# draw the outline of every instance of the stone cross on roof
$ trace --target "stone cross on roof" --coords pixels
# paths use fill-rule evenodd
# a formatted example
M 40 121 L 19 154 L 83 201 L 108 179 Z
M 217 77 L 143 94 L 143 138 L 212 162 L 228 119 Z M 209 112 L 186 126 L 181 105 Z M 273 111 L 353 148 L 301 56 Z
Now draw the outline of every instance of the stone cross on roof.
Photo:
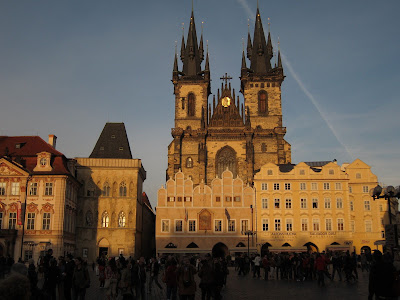
M 233 78 L 229 76 L 228 76 L 226 72 L 225 75 L 225 76 L 220 78 L 221 80 L 225 80 L 225 85 L 227 85 L 228 80 L 231 80 Z

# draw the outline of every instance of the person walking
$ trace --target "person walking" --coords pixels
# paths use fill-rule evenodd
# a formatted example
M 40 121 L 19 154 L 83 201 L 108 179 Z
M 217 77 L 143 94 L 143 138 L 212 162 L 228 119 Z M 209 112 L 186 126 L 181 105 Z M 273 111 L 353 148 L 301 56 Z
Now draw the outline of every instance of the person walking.
M 204 300 L 209 300 L 211 299 L 212 287 L 214 279 L 213 268 L 211 258 L 211 254 L 207 253 L 204 260 L 202 260 L 200 270 L 198 274 L 201 280 L 199 286 L 201 290 L 201 299 Z
M 148 286 L 148 293 L 150 294 L 152 289 L 153 283 L 154 282 L 158 287 L 161 291 L 163 289 L 158 280 L 159 270 L 160 267 L 158 262 L 155 257 L 152 257 L 149 269 L 150 269 L 150 278 Z
M 177 263 L 174 257 L 169 262 L 167 267 L 165 271 L 164 278 L 167 288 L 166 294 L 167 300 L 176 300 L 177 298 Z

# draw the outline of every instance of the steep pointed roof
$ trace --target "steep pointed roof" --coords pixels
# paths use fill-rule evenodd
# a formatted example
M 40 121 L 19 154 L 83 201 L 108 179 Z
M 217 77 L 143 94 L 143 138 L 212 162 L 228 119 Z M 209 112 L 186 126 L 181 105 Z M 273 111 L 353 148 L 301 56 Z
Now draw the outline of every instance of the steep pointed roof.
M 186 44 L 185 49 L 181 48 L 181 57 L 183 64 L 183 73 L 187 76 L 197 76 L 201 71 L 201 67 L 202 55 L 198 45 L 198 43 L 194 15 L 193 9 L 192 11 L 190 21 L 190 22 Z M 183 39 L 182 46 L 185 44 Z
M 106 123 L 100 136 L 89 158 L 105 158 L 128 159 L 132 159 L 132 156 L 127 135 L 124 123 Z
M 270 43 L 270 36 L 269 39 L 269 44 L 267 45 L 260 14 L 258 7 L 257 9 L 253 41 L 251 57 L 250 56 L 251 63 L 250 68 L 254 73 L 259 74 L 267 74 L 271 69 L 271 65 L 270 60 L 272 56 L 272 43 Z

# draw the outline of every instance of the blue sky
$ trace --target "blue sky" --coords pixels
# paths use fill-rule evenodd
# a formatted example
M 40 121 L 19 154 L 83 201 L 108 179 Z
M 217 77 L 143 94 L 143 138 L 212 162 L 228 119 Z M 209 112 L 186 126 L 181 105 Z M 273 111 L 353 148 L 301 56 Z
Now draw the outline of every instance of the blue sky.
M 186 36 L 191 9 L 191 0 L 117 1 L 90 0 L 84 1 L 0 1 L 0 135 L 39 135 L 46 140 L 49 133 L 58 135 L 57 148 L 68 157 L 88 157 L 106 121 L 125 123 L 134 157 L 142 159 L 147 175 L 145 189 L 154 207 L 157 189 L 165 182 L 165 171 L 167 167 L 167 147 L 172 139 L 170 131 L 174 123 L 174 99 L 171 81 L 175 41 L 181 41 L 183 22 Z M 292 162 L 338 159 L 339 164 L 359 158 L 368 163 L 381 182 L 396 185 L 400 184 L 399 176 L 400 158 L 399 152 L 400 104 L 398 87 L 400 83 L 400 32 L 400 1 L 269 1 L 259 0 L 259 4 L 265 31 L 270 17 L 272 35 L 276 50 L 279 36 L 286 78 L 282 86 L 283 123 L 287 128 L 286 140 L 292 145 Z M 204 21 L 204 38 L 209 44 L 212 91 L 215 95 L 220 84 L 219 78 L 226 72 L 233 77 L 232 85 L 238 92 L 242 49 L 242 39 L 247 37 L 248 19 L 252 33 L 257 4 L 256 0 L 198 0 L 193 2 L 197 31 L 201 33 L 201 22 Z

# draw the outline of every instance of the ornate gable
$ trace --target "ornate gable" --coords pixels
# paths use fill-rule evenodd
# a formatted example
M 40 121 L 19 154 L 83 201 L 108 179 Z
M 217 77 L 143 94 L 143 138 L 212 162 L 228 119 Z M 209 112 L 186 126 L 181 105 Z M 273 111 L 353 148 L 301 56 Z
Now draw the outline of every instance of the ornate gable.
M 26 172 L 20 169 L 15 165 L 11 163 L 5 159 L 0 159 L 0 176 L 22 176 L 26 175 Z

